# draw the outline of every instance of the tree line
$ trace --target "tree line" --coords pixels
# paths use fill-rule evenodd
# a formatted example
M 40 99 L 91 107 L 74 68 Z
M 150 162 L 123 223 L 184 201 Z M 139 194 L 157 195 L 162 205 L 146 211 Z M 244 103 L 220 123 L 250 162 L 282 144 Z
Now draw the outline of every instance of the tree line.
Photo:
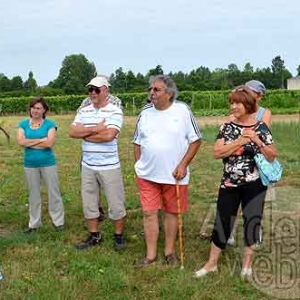
M 187 73 L 181 71 L 168 73 L 175 81 L 180 91 L 200 91 L 227 90 L 231 88 L 254 78 L 261 81 L 266 85 L 268 89 L 281 89 L 286 88 L 286 83 L 288 78 L 292 77 L 291 72 L 285 67 L 284 60 L 279 56 L 275 56 L 271 62 L 271 66 L 255 69 L 249 61 L 241 70 L 235 63 L 229 64 L 227 68 L 218 68 L 211 70 L 207 67 L 201 66 Z M 82 54 L 74 54 L 65 57 L 63 61 L 57 78 L 42 87 L 38 86 L 32 71 L 29 72 L 28 77 L 23 83 L 21 76 L 16 76 L 10 79 L 2 73 L 0 73 L 0 96 L 13 96 L 37 94 L 47 95 L 82 94 L 86 92 L 86 83 L 93 77 L 97 75 L 97 71 L 94 63 L 90 61 Z M 133 92 L 143 92 L 147 87 L 150 76 L 160 74 L 166 74 L 160 64 L 154 68 L 149 70 L 146 74 L 136 73 L 130 70 L 125 72 L 121 66 L 109 76 L 113 91 L 118 93 Z M 300 76 L 300 64 L 297 69 L 297 75 Z

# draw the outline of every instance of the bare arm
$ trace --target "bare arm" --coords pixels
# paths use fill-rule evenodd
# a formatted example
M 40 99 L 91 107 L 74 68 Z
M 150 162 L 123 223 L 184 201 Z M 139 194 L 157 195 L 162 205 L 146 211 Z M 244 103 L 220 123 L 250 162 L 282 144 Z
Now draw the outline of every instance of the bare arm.
M 46 140 L 48 138 L 36 139 L 26 139 L 24 130 L 22 128 L 18 128 L 17 135 L 17 141 L 20 146 L 27 147 L 32 147 L 38 145 Z
M 96 134 L 88 136 L 85 138 L 83 139 L 86 141 L 96 143 L 110 142 L 111 141 L 117 136 L 119 132 L 117 129 L 113 128 L 108 128 L 106 129 L 101 131 Z
M 196 142 L 190 143 L 186 153 L 179 164 L 176 168 L 173 173 L 173 175 L 176 180 L 180 180 L 185 177 L 187 172 L 187 168 L 190 163 L 196 154 L 201 144 L 201 140 L 197 140 Z
M 104 121 L 106 120 L 102 120 L 102 121 L 97 124 L 99 125 L 94 126 L 86 127 L 81 123 L 76 123 L 76 125 L 71 124 L 69 131 L 69 137 L 74 138 L 84 138 L 88 137 L 92 135 L 95 135 L 106 128 L 105 124 L 104 126 Z
M 267 128 L 271 128 L 271 121 L 272 115 L 270 110 L 269 109 L 265 109 L 265 111 L 262 117 L 262 121 L 269 127 Z
M 237 150 L 244 145 L 250 142 L 251 141 L 249 137 L 246 137 L 240 136 L 238 139 L 228 144 L 225 144 L 223 138 L 216 141 L 214 147 L 214 157 L 215 159 L 219 159 L 227 157 L 234 153 Z
M 141 152 L 140 145 L 136 144 L 134 144 L 134 158 L 135 162 L 139 160 L 141 155 Z

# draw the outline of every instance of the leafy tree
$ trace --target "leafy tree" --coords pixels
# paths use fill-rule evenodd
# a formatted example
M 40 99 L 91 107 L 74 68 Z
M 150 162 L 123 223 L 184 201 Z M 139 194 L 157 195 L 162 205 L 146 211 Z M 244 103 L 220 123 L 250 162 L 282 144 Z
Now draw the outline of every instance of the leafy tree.
M 300 76 L 300 64 L 297 68 L 297 76 Z
M 126 75 L 126 91 L 135 91 L 136 89 L 136 77 L 134 73 L 130 70 L 129 70 Z
M 16 76 L 12 78 L 11 81 L 11 90 L 22 90 L 23 88 L 23 81 L 21 77 L 22 76 Z
M 28 75 L 28 79 L 25 81 L 24 85 L 25 89 L 30 90 L 28 91 L 33 92 L 35 91 L 37 87 L 37 83 L 35 79 L 34 78 L 33 73 L 31 70 Z
M 274 87 L 281 88 L 279 87 L 284 88 L 284 72 L 285 70 L 284 61 L 280 56 L 276 56 L 276 57 L 272 59 L 272 64 L 271 68 L 273 73 L 274 81 Z
M 244 83 L 252 79 L 254 74 L 254 70 L 252 64 L 251 66 L 250 62 L 247 62 L 244 67 L 242 73 L 242 82 L 240 83 Z
M 273 75 L 272 71 L 270 67 L 266 67 L 268 68 L 264 68 L 260 69 L 258 67 L 254 73 L 253 79 L 254 78 L 264 83 L 267 89 L 276 88 L 278 88 L 275 86 L 274 88 L 273 83 Z
M 148 82 L 146 80 L 144 75 L 140 73 L 137 73 L 136 76 L 136 91 L 144 92 L 146 89 L 148 85 Z
M 146 77 L 148 80 L 151 76 L 160 75 L 164 74 L 164 72 L 161 65 L 157 65 L 154 69 L 151 69 L 147 72 Z
M 232 88 L 243 83 L 242 81 L 241 83 L 241 73 L 237 66 L 237 65 L 232 63 L 228 65 L 227 74 L 228 83 L 231 88 Z
M 11 87 L 11 82 L 8 77 L 7 78 L 4 74 L 0 74 L 1 75 L 0 78 L 0 90 L 1 92 L 5 92 L 10 91 Z
M 89 62 L 87 58 L 82 54 L 75 54 L 66 56 L 62 63 L 62 66 L 60 70 L 57 78 L 51 83 L 49 85 L 54 88 L 63 89 L 66 93 L 77 94 L 85 92 L 85 86 L 92 78 L 96 76 L 96 70 L 95 65 L 91 62 Z
M 110 76 L 110 82 L 114 90 L 118 92 L 125 92 L 127 89 L 126 73 L 124 72 L 122 66 L 115 71 L 115 73 Z
M 215 90 L 226 90 L 230 88 L 230 86 L 228 80 L 228 74 L 227 69 L 220 68 L 216 68 L 212 73 L 212 89 Z
M 169 75 L 175 82 L 180 92 L 181 91 L 190 90 L 191 88 L 191 87 L 188 83 L 188 75 L 186 74 L 181 71 L 173 73 L 171 72 L 170 71 Z

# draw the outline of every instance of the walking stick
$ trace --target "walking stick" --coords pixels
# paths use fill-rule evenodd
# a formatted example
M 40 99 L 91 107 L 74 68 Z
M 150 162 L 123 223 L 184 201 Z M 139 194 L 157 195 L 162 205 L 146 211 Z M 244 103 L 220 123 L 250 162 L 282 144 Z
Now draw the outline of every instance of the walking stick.
M 179 243 L 180 257 L 180 262 L 181 266 L 180 268 L 181 270 L 184 269 L 184 258 L 183 247 L 183 243 L 182 224 L 182 215 L 181 210 L 180 195 L 179 186 L 179 182 L 180 181 L 176 180 L 176 192 L 177 204 L 178 222 Z

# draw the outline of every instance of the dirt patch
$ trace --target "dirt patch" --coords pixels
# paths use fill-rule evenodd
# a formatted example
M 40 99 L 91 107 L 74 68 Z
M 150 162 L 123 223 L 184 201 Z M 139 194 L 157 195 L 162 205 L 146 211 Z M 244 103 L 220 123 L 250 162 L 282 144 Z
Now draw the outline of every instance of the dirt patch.
M 8 236 L 12 233 L 12 229 L 11 228 L 9 229 L 5 227 L 0 226 L 0 237 L 4 237 Z

